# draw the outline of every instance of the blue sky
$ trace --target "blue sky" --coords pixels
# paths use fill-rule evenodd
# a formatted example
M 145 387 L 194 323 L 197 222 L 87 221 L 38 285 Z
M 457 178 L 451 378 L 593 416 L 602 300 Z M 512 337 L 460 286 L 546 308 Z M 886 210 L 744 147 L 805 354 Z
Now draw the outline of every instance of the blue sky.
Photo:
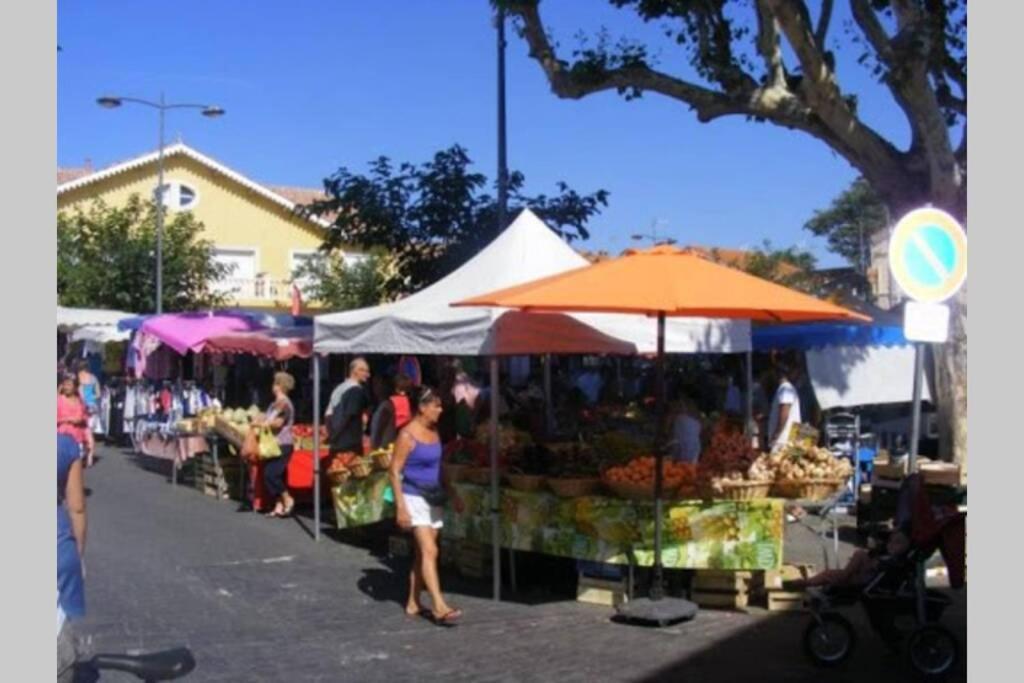
M 211 102 L 227 109 L 226 117 L 210 121 L 188 110 L 169 114 L 167 132 L 251 178 L 272 184 L 312 186 L 343 165 L 360 171 L 379 154 L 415 163 L 456 142 L 467 147 L 478 168 L 493 179 L 496 162 L 496 77 L 495 36 L 487 0 L 359 2 L 241 0 L 160 2 L 59 0 L 58 11 L 58 165 L 78 166 L 88 157 L 97 168 L 156 148 L 156 112 L 137 107 L 106 111 L 93 103 L 104 92 L 155 99 L 163 89 L 169 101 Z M 823 207 L 856 176 L 852 168 L 822 144 L 801 134 L 732 118 L 701 125 L 681 103 L 652 95 L 628 103 L 612 92 L 572 102 L 555 98 L 522 41 L 510 31 L 507 65 L 509 167 L 525 173 L 529 193 L 552 193 L 561 179 L 580 192 L 609 189 L 610 205 L 594 222 L 588 247 L 616 252 L 630 245 L 629 234 L 652 227 L 685 243 L 731 247 L 757 246 L 766 237 L 779 246 L 799 245 L 815 253 L 824 267 L 841 263 L 801 227 L 815 209 Z M 686 74 L 683 54 L 666 43 L 657 28 L 599 1 L 546 0 L 541 8 L 563 50 L 575 45 L 575 32 L 607 26 L 613 37 L 628 36 L 655 44 L 664 69 Z M 856 62 L 856 51 L 848 46 L 838 53 L 843 87 L 858 95 L 863 118 L 903 147 L 908 127 L 889 97 Z M 845 3 L 838 3 L 832 40 L 842 38 Z

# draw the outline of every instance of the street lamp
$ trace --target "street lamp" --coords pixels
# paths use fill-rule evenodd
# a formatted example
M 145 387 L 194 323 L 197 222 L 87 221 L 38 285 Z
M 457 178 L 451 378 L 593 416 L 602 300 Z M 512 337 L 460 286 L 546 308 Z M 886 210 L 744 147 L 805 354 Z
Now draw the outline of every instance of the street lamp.
M 99 106 L 109 109 L 119 108 L 125 103 L 134 103 L 157 109 L 159 113 L 158 181 L 156 196 L 157 201 L 156 252 L 156 314 L 162 314 L 163 272 L 163 215 L 164 211 L 163 198 L 164 187 L 163 172 L 164 142 L 164 127 L 165 111 L 172 109 L 198 109 L 202 115 L 208 118 L 215 118 L 225 114 L 225 110 L 217 106 L 187 103 L 167 104 L 162 92 L 158 103 L 134 97 L 106 96 L 99 97 L 96 101 Z

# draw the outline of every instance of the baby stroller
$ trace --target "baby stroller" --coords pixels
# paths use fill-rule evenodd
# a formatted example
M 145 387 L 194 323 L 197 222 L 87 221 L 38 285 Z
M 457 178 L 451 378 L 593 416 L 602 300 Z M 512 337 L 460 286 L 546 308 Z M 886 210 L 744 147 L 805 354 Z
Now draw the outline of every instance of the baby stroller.
M 804 632 L 803 643 L 805 652 L 812 661 L 821 666 L 838 666 L 851 655 L 857 640 L 853 625 L 838 612 L 840 608 L 862 604 L 872 627 L 891 649 L 898 652 L 903 645 L 910 665 L 920 675 L 928 679 L 940 679 L 955 668 L 959 658 L 960 644 L 956 636 L 938 622 L 951 601 L 948 595 L 925 587 L 925 563 L 936 551 L 940 551 L 947 567 L 951 588 L 961 588 L 965 580 L 965 514 L 953 509 L 933 509 L 919 474 L 907 477 L 901 489 L 895 526 L 909 535 L 909 549 L 900 555 L 880 558 L 873 577 L 866 584 L 857 586 L 834 586 L 809 589 L 804 603 L 812 618 Z M 897 620 L 913 619 L 913 625 L 909 630 L 898 627 Z

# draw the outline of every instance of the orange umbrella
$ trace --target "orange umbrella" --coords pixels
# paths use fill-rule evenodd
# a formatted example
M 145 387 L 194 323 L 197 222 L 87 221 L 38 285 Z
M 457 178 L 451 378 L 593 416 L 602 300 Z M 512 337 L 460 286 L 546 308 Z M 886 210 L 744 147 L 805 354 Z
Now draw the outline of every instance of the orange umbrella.
M 658 246 L 647 250 L 627 250 L 623 256 L 513 287 L 478 296 L 452 304 L 456 306 L 499 306 L 534 311 L 570 311 L 662 314 L 676 316 L 746 319 L 759 321 L 790 322 L 821 320 L 849 320 L 870 321 L 869 317 L 703 258 L 692 251 L 668 246 Z
M 664 424 L 664 329 L 666 316 L 725 318 L 780 322 L 823 320 L 871 321 L 869 317 L 726 266 L 715 263 L 688 250 L 667 246 L 657 246 L 647 250 L 627 250 L 623 256 L 454 303 L 453 306 L 479 306 L 516 308 L 528 311 L 554 311 L 644 313 L 658 317 L 658 397 L 660 412 L 656 450 L 654 580 L 651 591 L 651 600 L 660 601 L 663 596 L 661 542 Z

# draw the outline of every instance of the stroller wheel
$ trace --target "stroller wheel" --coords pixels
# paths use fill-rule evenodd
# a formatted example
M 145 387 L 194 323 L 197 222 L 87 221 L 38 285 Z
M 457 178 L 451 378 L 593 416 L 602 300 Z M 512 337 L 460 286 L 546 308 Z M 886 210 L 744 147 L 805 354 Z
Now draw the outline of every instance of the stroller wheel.
M 826 667 L 838 666 L 848 659 L 854 648 L 856 641 L 855 632 L 851 623 L 844 617 L 836 613 L 820 614 L 820 622 L 816 619 L 812 620 L 805 629 L 803 636 L 803 645 L 805 653 L 815 664 Z
M 916 672 L 928 679 L 937 679 L 946 675 L 956 666 L 959 656 L 959 643 L 956 637 L 946 628 L 937 624 L 928 624 L 918 628 L 909 636 L 907 646 L 909 660 L 911 665 Z

